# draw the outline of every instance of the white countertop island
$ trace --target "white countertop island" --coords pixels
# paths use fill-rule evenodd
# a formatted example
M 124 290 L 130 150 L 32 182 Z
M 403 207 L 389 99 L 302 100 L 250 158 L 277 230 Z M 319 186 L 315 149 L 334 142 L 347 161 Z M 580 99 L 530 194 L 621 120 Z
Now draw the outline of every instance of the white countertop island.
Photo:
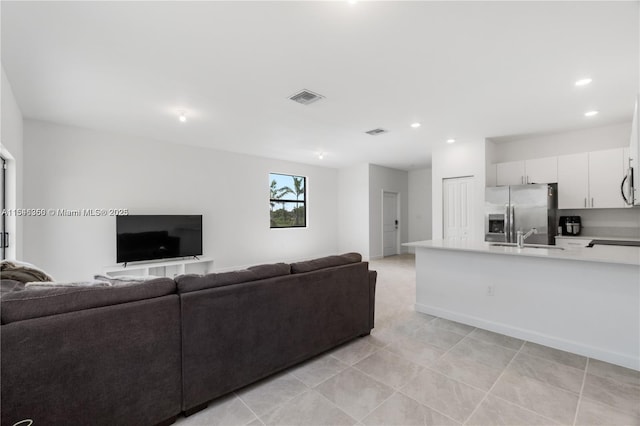
M 544 248 L 528 245 L 521 249 L 514 247 L 497 246 L 486 242 L 462 240 L 431 240 L 404 244 L 405 246 L 457 251 L 464 251 L 519 256 L 538 257 L 550 259 L 569 260 L 633 265 L 640 266 L 640 247 L 616 246 L 597 245 L 593 247 L 583 247 L 562 249 L 558 248 Z
M 416 248 L 416 310 L 482 328 L 635 369 L 640 371 L 640 247 L 602 246 L 566 249 L 492 246 L 487 242 L 432 240 L 404 244 Z

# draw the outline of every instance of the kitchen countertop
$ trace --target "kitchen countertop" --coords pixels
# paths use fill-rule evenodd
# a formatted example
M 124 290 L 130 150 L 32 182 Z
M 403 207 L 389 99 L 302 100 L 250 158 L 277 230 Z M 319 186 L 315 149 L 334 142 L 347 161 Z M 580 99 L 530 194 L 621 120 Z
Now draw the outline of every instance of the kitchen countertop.
M 498 246 L 491 246 L 488 242 L 463 240 L 459 241 L 449 240 L 430 240 L 401 244 L 404 246 L 442 250 L 476 252 L 491 254 L 523 256 L 553 259 L 608 263 L 633 265 L 640 266 L 640 247 L 614 246 L 607 246 L 599 245 L 592 247 L 567 248 L 563 250 L 552 248 L 535 248 L 527 247 L 520 249 L 516 247 Z
M 573 239 L 596 240 L 609 240 L 632 241 L 640 241 L 640 237 L 616 237 L 604 236 L 582 235 L 575 236 L 565 235 L 558 235 L 554 238 Z

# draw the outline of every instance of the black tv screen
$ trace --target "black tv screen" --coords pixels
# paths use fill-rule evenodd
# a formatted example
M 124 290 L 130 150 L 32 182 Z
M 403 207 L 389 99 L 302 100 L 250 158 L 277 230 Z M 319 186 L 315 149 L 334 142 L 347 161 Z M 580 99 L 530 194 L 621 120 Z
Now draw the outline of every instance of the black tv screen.
M 129 215 L 116 217 L 117 247 L 117 263 L 150 260 L 173 258 L 202 255 L 202 215 Z

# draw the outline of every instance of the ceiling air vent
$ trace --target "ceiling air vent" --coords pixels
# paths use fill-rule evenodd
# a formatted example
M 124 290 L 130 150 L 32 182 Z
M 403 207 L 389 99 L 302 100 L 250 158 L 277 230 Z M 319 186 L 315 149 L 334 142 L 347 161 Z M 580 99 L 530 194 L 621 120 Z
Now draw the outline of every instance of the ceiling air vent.
M 374 136 L 386 133 L 389 131 L 381 128 L 377 128 L 364 132 L 370 135 Z
M 289 97 L 289 99 L 304 105 L 308 105 L 319 100 L 324 98 L 324 96 L 318 94 L 305 89 Z

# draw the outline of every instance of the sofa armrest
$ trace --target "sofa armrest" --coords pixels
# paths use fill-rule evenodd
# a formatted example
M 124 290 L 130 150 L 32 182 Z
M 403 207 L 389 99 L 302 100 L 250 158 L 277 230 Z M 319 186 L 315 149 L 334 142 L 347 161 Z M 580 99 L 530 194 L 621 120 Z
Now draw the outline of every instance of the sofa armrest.
M 368 275 L 369 279 L 369 328 L 372 329 L 374 328 L 375 306 L 375 294 L 377 278 L 377 271 L 373 270 L 370 270 Z

